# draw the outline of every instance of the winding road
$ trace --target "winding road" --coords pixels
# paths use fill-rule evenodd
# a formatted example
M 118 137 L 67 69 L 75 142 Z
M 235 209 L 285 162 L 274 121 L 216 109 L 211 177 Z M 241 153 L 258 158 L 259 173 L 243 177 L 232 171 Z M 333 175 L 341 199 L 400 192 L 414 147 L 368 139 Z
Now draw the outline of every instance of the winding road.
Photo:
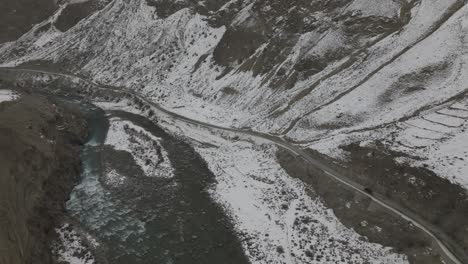
M 163 108 L 158 104 L 148 100 L 144 97 L 127 88 L 119 88 L 99 84 L 90 80 L 74 74 L 64 73 L 38 69 L 24 68 L 0 67 L 0 71 L 6 71 L 22 73 L 30 73 L 43 74 L 68 78 L 76 78 L 97 88 L 123 92 L 130 94 L 136 98 L 155 108 L 161 114 L 179 121 L 205 128 L 228 132 L 235 134 L 268 141 L 282 148 L 287 150 L 303 160 L 310 165 L 321 170 L 324 174 L 358 193 L 367 197 L 377 204 L 394 214 L 411 223 L 430 237 L 446 263 L 455 264 L 464 264 L 468 263 L 468 254 L 464 252 L 463 248 L 436 226 L 428 222 L 409 210 L 397 204 L 383 196 L 375 193 L 372 194 L 365 191 L 365 187 L 344 176 L 335 169 L 328 165 L 322 163 L 313 156 L 312 154 L 308 153 L 298 146 L 286 141 L 279 137 L 268 134 L 253 131 L 219 126 L 191 119 L 175 113 Z

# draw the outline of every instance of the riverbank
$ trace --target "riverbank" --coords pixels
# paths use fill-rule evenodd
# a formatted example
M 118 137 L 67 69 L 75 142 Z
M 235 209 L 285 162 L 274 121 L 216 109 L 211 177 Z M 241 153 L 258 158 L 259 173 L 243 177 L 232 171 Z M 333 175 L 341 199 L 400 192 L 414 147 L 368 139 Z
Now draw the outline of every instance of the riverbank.
M 49 246 L 57 236 L 55 229 L 64 215 L 66 201 L 75 183 L 77 183 L 80 170 L 79 152 L 87 134 L 86 122 L 77 109 L 41 95 L 18 91 L 19 96 L 17 100 L 0 103 L 0 170 L 0 236 L 0 264 L 30 263 L 53 263 L 53 258 Z

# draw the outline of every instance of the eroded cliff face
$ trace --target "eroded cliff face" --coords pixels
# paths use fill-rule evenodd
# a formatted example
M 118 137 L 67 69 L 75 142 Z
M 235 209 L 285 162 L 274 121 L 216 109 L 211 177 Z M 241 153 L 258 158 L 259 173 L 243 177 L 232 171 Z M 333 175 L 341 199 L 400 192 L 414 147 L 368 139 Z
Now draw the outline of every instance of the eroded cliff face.
M 52 263 L 51 251 L 49 247 L 55 235 L 55 226 L 60 220 L 63 215 L 66 201 L 80 173 L 79 147 L 85 138 L 87 133 L 85 121 L 77 112 L 57 105 L 47 98 L 37 95 L 24 94 L 14 101 L 0 103 L 0 240 L 0 263 L 4 264 L 25 263 Z

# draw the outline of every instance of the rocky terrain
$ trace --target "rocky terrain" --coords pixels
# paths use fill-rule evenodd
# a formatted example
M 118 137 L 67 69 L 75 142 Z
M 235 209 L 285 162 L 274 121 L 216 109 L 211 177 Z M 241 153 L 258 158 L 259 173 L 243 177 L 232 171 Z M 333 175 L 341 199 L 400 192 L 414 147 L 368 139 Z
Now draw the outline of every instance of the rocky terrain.
M 17 40 L 0 44 L 0 61 L 5 68 L 15 66 L 76 74 L 107 86 L 125 87 L 178 114 L 209 123 L 234 128 L 257 131 L 279 136 L 301 147 L 366 188 L 367 192 L 385 197 L 440 229 L 464 252 L 468 252 L 468 223 L 464 220 L 468 215 L 468 145 L 467 50 L 468 9 L 463 0 L 434 1 L 430 0 L 291 0 L 206 0 L 202 1 L 138 0 L 59 1 L 56 12 L 35 25 Z M 285 171 L 311 185 L 310 196 L 324 200 L 325 206 L 333 209 L 340 221 L 377 243 L 392 247 L 409 256 L 423 256 L 420 263 L 438 263 L 438 255 L 424 253 L 424 249 L 431 248 L 427 241 L 405 231 L 408 226 L 387 226 L 387 232 L 401 238 L 405 246 L 400 248 L 388 235 L 370 230 L 373 225 L 384 229 L 379 212 L 360 219 L 367 208 L 373 208 L 359 197 L 341 190 L 338 200 L 325 190 L 335 185 L 316 176 L 321 171 L 314 171 L 281 152 L 275 156 L 268 150 L 264 150 L 269 159 L 277 159 Z M 229 156 L 243 147 L 213 140 L 205 144 L 227 146 L 215 151 L 203 146 L 198 149 L 210 167 L 220 179 L 214 196 L 239 217 L 244 211 L 233 210 L 240 204 L 229 196 L 226 186 L 243 186 L 234 180 L 250 174 L 229 171 Z M 244 232 L 248 233 L 255 229 L 239 220 Z M 360 201 L 356 208 L 347 208 L 347 200 Z M 193 136 L 193 129 L 180 129 L 203 142 L 204 136 Z M 265 170 L 257 169 L 251 175 L 264 176 Z M 277 208 L 279 219 L 287 218 L 287 214 Z M 234 156 L 235 164 L 242 164 L 242 157 Z M 262 168 L 260 160 L 253 167 Z M 260 153 L 253 150 L 244 154 Z
M 76 110 L 65 107 L 58 102 L 37 94 L 32 94 L 26 89 L 19 89 L 10 83 L 2 81 L 0 89 L 16 89 L 16 99 L 0 102 L 0 168 L 0 227 L 0 263 L 4 264 L 23 263 L 52 263 L 53 259 L 49 246 L 56 237 L 54 229 L 64 215 L 65 203 L 74 185 L 77 181 L 80 171 L 79 149 L 87 134 L 85 121 Z

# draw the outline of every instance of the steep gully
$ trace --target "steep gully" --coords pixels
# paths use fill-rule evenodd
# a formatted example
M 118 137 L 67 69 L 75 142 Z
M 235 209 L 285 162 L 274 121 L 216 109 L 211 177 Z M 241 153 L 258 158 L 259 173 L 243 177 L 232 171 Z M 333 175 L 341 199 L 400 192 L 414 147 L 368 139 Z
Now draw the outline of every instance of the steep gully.
M 327 176 L 333 179 L 354 191 L 362 195 L 367 197 L 383 208 L 409 222 L 418 228 L 432 239 L 436 248 L 440 253 L 446 263 L 457 264 L 468 263 L 468 255 L 462 248 L 439 228 L 423 219 L 408 209 L 393 202 L 382 195 L 375 193 L 370 193 L 366 191 L 366 187 L 359 184 L 339 173 L 338 170 L 327 164 L 323 164 L 311 154 L 307 152 L 298 146 L 286 141 L 282 138 L 268 134 L 253 131 L 219 126 L 191 119 L 181 115 L 172 112 L 163 108 L 158 104 L 147 99 L 143 96 L 127 88 L 116 88 L 99 84 L 76 74 L 56 72 L 45 70 L 25 68 L 0 67 L 0 71 L 6 71 L 22 73 L 43 74 L 61 77 L 78 79 L 99 89 L 109 90 L 129 94 L 147 104 L 155 108 L 160 116 L 164 116 L 175 120 L 207 129 L 214 129 L 220 131 L 233 133 L 239 135 L 270 142 L 290 152 L 310 165 L 320 170 Z

